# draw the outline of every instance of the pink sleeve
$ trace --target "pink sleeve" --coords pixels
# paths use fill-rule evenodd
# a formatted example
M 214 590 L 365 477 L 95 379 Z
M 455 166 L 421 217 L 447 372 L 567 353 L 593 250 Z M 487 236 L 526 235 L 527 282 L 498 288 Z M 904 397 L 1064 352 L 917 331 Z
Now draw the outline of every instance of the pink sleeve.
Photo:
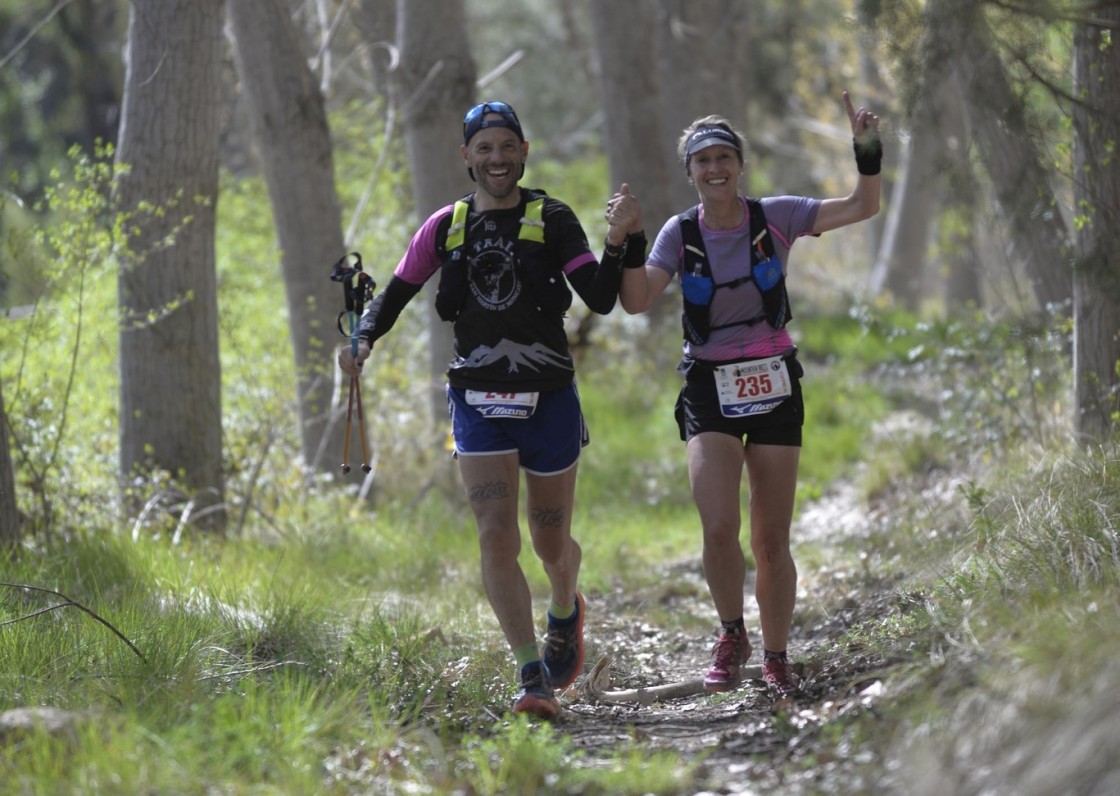
M 452 210 L 452 205 L 447 205 L 434 213 L 424 222 L 414 235 L 394 272 L 395 276 L 411 284 L 423 285 L 441 266 L 436 237 L 440 223 Z

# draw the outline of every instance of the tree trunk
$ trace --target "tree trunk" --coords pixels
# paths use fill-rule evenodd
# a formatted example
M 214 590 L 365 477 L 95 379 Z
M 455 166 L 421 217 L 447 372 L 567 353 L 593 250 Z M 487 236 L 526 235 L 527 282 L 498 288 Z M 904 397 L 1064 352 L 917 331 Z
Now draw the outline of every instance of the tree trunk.
M 1114 35 L 1120 27 L 1120 9 L 1100 7 L 1095 13 L 1095 22 L 1078 24 L 1075 34 L 1074 92 L 1081 102 L 1074 106 L 1074 175 L 1075 207 L 1079 216 L 1076 237 L 1078 264 L 1074 279 L 1074 354 L 1076 397 L 1075 432 L 1084 444 L 1098 444 L 1108 440 L 1115 426 L 1119 407 L 1117 365 L 1120 360 L 1120 166 L 1115 146 L 1120 139 L 1120 49 Z
M 945 286 L 944 293 L 948 315 L 952 316 L 966 309 L 984 307 L 984 298 L 982 288 L 981 259 L 976 240 L 976 219 L 981 189 L 976 178 L 970 156 L 970 141 L 963 117 L 963 110 L 958 91 L 943 104 L 944 155 L 943 184 L 944 206 L 942 214 L 938 249 L 945 264 Z
M 667 155 L 666 141 L 673 136 L 658 122 L 663 118 L 658 64 L 655 58 L 654 7 L 648 1 L 621 3 L 610 0 L 592 0 L 590 7 L 599 67 L 599 84 L 605 116 L 605 146 L 610 172 L 610 193 L 625 180 L 641 204 L 642 212 L 651 240 L 667 218 L 675 212 L 668 186 L 674 181 L 685 182 L 683 171 L 675 167 L 676 157 Z M 606 231 L 605 222 L 599 217 L 586 231 L 593 243 L 602 241 Z
M 916 311 L 920 302 L 932 217 L 936 211 L 938 195 L 935 166 L 940 145 L 939 134 L 927 124 L 928 117 L 916 120 L 910 141 L 902 157 L 902 174 L 896 185 L 883 238 L 872 273 L 870 292 L 874 297 L 886 291 L 899 305 Z
M 236 43 L 236 58 L 252 119 L 255 139 L 260 151 L 279 246 L 295 369 L 303 459 L 314 469 L 335 471 L 337 452 L 343 451 L 345 427 L 340 421 L 344 411 L 334 393 L 335 349 L 342 343 L 335 320 L 344 308 L 343 286 L 330 280 L 332 266 L 345 253 L 340 204 L 336 190 L 331 138 L 322 95 L 303 55 L 298 36 L 282 0 L 229 0 L 229 12 Z
M 132 0 L 130 11 L 125 89 L 117 159 L 132 169 L 120 182 L 115 199 L 120 210 L 131 213 L 129 251 L 122 254 L 118 285 L 120 316 L 120 471 L 125 484 L 159 471 L 167 472 L 193 499 L 193 513 L 207 529 L 224 530 L 225 520 L 214 233 L 218 186 L 218 105 L 224 0 Z
M 893 92 L 883 74 L 881 48 L 879 42 L 881 36 L 870 16 L 860 18 L 865 31 L 858 38 L 860 48 L 859 65 L 861 92 L 867 92 L 862 102 L 876 111 L 889 106 L 888 99 Z M 881 184 L 881 202 L 883 207 L 890 208 L 894 202 L 895 190 L 894 177 L 898 174 L 899 157 L 902 147 L 897 132 L 897 125 L 890 125 L 890 129 L 880 130 L 884 150 L 880 180 Z M 867 243 L 867 250 L 877 259 L 883 243 L 889 214 L 881 212 L 860 224 Z
M 14 471 L 12 463 L 9 442 L 9 427 L 3 398 L 2 385 L 0 385 L 0 550 L 14 546 L 20 537 L 18 505 L 16 501 Z
M 980 149 L 1002 212 L 1010 223 L 1014 245 L 1041 309 L 1067 305 L 1072 297 L 1072 240 L 1060 214 L 1040 147 L 1030 138 L 1024 102 L 1012 91 L 1006 71 L 993 45 L 981 4 L 968 0 L 940 0 L 929 4 L 930 25 L 943 29 L 941 59 L 951 64 L 964 91 L 976 143 Z
M 460 152 L 463 116 L 474 101 L 477 70 L 464 32 L 465 14 L 463 0 L 399 0 L 397 11 L 397 37 L 400 53 L 397 97 L 403 113 L 416 214 L 421 221 L 440 207 L 471 191 L 472 186 Z M 432 279 L 426 289 L 431 346 L 429 399 L 433 418 L 436 422 L 447 421 L 447 404 L 444 388 L 446 371 L 452 355 L 452 329 L 436 313 L 434 303 L 437 280 Z M 528 137 L 533 121 L 521 119 Z
M 735 0 L 658 0 L 659 11 L 656 17 L 656 50 L 660 89 L 655 99 L 660 99 L 664 132 L 650 131 L 647 124 L 643 135 L 653 137 L 661 147 L 663 162 L 669 165 L 665 215 L 643 216 L 655 234 L 669 215 L 698 202 L 696 189 L 687 182 L 677 152 L 677 144 L 682 131 L 697 118 L 711 114 L 722 114 L 738 129 L 747 130 L 751 47 L 750 4 Z M 628 70 L 622 63 L 603 71 L 604 81 L 611 82 L 624 79 Z M 616 20 L 627 4 L 611 3 L 611 12 Z M 615 86 L 619 93 L 612 101 L 624 101 L 626 86 Z M 749 191 L 749 160 L 744 173 L 743 191 Z M 720 53 L 720 58 L 698 57 L 698 53 Z M 616 106 L 607 104 L 609 118 L 619 110 Z M 633 26 L 632 22 L 618 18 L 617 24 Z M 599 47 L 611 47 L 603 37 Z M 642 194 L 653 200 L 647 189 Z
M 396 62 L 398 53 L 396 41 L 396 0 L 360 0 L 354 10 L 354 19 L 356 27 L 360 30 L 367 49 L 362 61 L 367 65 L 372 90 L 385 106 L 389 105 L 392 95 L 392 71 Z
M 605 110 L 604 141 L 610 175 L 606 195 L 610 196 L 625 181 L 640 202 L 646 235 L 651 245 L 662 226 L 670 216 L 685 208 L 674 204 L 674 186 L 681 184 L 688 188 L 686 176 L 675 153 L 676 141 L 685 126 L 696 117 L 687 112 L 673 116 L 677 121 L 684 119 L 676 129 L 667 129 L 665 105 L 684 100 L 697 86 L 691 86 L 680 95 L 669 89 L 662 95 L 662 72 L 657 57 L 656 4 L 650 0 L 622 3 L 611 0 L 593 0 L 589 5 L 594 36 L 601 107 Z M 679 305 L 666 295 L 656 302 L 645 319 L 652 328 L 659 329 L 676 317 Z M 604 240 L 607 230 L 602 216 L 588 220 L 585 230 L 594 248 Z M 697 203 L 695 191 L 685 204 Z M 690 50 L 691 64 L 695 66 L 695 52 Z M 684 46 L 678 43 L 672 50 L 678 53 Z M 597 322 L 593 315 L 588 322 Z

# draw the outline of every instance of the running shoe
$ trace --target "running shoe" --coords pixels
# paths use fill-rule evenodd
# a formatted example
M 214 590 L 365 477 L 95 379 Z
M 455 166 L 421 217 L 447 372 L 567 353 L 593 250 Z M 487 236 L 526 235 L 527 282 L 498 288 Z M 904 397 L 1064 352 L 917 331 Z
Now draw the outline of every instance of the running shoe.
M 541 664 L 538 662 L 525 665 L 521 671 L 521 690 L 513 709 L 513 714 L 524 714 L 548 721 L 553 720 L 558 714 L 560 710 L 560 705 L 547 683 L 545 673 Z
M 709 692 L 719 692 L 731 690 L 741 683 L 740 667 L 749 659 L 752 651 L 750 643 L 745 634 L 724 632 L 721 634 L 712 651 L 712 664 L 704 678 L 704 689 Z
M 762 678 L 775 700 L 790 699 L 799 691 L 798 680 L 787 657 L 765 659 L 762 665 Z
M 559 620 L 549 614 L 547 618 L 547 629 L 543 661 L 551 688 L 562 691 L 571 685 L 582 671 L 584 656 L 583 626 L 586 608 L 585 600 L 581 593 L 576 592 L 575 613 L 567 619 Z

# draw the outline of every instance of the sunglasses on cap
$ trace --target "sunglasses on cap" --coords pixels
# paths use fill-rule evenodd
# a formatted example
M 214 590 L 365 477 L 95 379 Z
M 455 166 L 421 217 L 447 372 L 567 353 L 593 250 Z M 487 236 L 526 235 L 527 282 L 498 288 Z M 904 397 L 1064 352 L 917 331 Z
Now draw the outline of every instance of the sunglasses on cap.
M 466 113 L 463 124 L 464 144 L 468 144 L 471 138 L 482 129 L 494 127 L 504 127 L 513 131 L 521 141 L 525 140 L 519 120 L 515 111 L 509 104 L 501 101 L 491 101 L 477 104 Z M 486 119 L 487 114 L 497 114 L 500 119 Z

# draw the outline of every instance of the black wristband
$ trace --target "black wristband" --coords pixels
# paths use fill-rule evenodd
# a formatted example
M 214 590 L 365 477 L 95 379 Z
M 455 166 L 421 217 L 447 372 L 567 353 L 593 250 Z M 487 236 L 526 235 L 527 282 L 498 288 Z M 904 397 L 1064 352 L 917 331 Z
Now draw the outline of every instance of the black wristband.
M 861 175 L 872 176 L 880 174 L 883 151 L 880 139 L 877 137 L 861 144 L 853 139 L 853 144 L 858 171 Z
M 625 255 L 627 250 L 627 241 L 626 239 L 620 244 L 615 245 L 610 243 L 609 239 L 604 241 L 604 252 L 603 259 L 617 259 L 621 260 Z
M 646 259 L 646 254 L 647 240 L 643 232 L 629 235 L 626 240 L 623 264 L 623 268 L 632 269 L 644 267 Z

